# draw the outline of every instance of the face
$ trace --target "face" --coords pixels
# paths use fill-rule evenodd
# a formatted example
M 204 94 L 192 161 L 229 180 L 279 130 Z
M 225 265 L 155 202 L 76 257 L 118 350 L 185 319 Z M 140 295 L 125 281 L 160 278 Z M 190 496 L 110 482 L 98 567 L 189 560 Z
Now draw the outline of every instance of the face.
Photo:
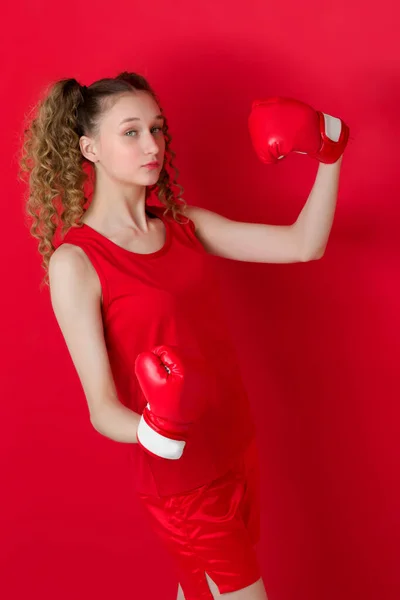
M 150 94 L 140 91 L 122 95 L 102 117 L 100 122 L 98 134 L 93 138 L 81 139 L 81 149 L 86 151 L 85 156 L 95 163 L 96 172 L 120 183 L 145 186 L 157 183 L 163 164 L 165 149 L 165 140 L 163 130 L 164 121 L 160 114 L 160 108 Z M 151 162 L 157 162 L 159 166 L 153 167 L 144 166 Z

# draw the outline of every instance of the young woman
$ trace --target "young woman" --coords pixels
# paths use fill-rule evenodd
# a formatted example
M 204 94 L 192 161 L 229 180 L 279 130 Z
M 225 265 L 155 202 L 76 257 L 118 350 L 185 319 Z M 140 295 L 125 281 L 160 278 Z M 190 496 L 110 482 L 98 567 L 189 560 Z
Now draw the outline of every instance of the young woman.
M 323 255 L 334 216 L 342 152 L 347 142 L 348 130 L 344 123 L 295 100 L 276 98 L 254 102 L 249 123 L 253 144 L 261 160 L 272 164 L 292 151 L 305 152 L 320 162 L 316 181 L 302 212 L 291 227 L 236 222 L 202 208 L 188 206 L 181 196 L 181 188 L 170 173 L 174 166 L 167 120 L 156 95 L 146 80 L 138 74 L 124 72 L 116 77 L 99 80 L 86 88 L 72 78 L 56 82 L 37 106 L 37 110 L 26 131 L 21 169 L 28 174 L 29 192 L 26 211 L 32 220 L 31 233 L 38 239 L 53 309 L 81 382 L 94 428 L 109 438 L 130 445 L 136 489 L 149 520 L 175 561 L 179 581 L 178 598 L 189 600 L 224 597 L 234 600 L 266 600 L 266 594 L 254 549 L 259 537 L 259 472 L 255 425 L 218 294 L 218 281 L 211 267 L 210 254 L 241 261 L 285 263 L 318 259 Z M 62 225 L 62 242 L 55 248 L 54 239 L 58 226 Z M 88 203 L 86 183 L 94 184 Z

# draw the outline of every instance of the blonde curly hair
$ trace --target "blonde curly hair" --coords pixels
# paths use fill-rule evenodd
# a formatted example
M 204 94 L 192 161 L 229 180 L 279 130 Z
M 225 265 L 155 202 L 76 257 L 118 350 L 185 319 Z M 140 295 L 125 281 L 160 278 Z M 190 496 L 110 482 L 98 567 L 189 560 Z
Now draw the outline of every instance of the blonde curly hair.
M 28 185 L 25 210 L 31 235 L 39 240 L 38 248 L 45 274 L 42 284 L 49 285 L 48 270 L 50 258 L 56 248 L 53 242 L 58 226 L 62 224 L 61 233 L 62 238 L 71 227 L 82 227 L 81 219 L 87 208 L 86 186 L 92 184 L 94 179 L 94 169 L 92 163 L 85 158 L 81 152 L 79 142 L 81 136 L 92 134 L 97 130 L 101 116 L 107 108 L 109 99 L 124 92 L 145 91 L 150 93 L 159 106 L 164 118 L 165 155 L 163 168 L 156 184 L 146 188 L 146 200 L 153 191 L 165 209 L 164 214 L 171 210 L 174 219 L 178 221 L 178 216 L 187 204 L 182 197 L 183 187 L 176 182 L 179 172 L 173 163 L 175 155 L 170 146 L 172 138 L 168 130 L 168 123 L 156 94 L 143 76 L 125 71 L 114 78 L 103 78 L 86 87 L 79 84 L 76 79 L 63 79 L 53 84 L 48 92 L 33 109 L 33 114 L 24 129 L 19 175 Z M 174 169 L 175 178 L 171 180 L 168 168 Z M 180 190 L 174 195 L 173 185 Z

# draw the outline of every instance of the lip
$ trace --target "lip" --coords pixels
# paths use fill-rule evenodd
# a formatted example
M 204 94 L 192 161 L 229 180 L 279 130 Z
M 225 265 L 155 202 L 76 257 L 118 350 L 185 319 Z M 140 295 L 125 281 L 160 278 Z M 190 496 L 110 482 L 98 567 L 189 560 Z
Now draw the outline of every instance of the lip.
M 144 165 L 142 166 L 149 168 L 156 168 L 160 166 L 160 163 L 156 161 L 152 162 L 151 162 Z

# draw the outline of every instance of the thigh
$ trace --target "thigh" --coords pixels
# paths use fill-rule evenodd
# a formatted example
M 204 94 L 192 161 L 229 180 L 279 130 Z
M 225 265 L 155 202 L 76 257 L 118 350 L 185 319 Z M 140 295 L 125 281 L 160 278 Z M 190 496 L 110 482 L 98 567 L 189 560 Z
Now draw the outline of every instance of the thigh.
M 233 592 L 229 592 L 221 595 L 216 585 L 206 573 L 207 582 L 214 599 L 221 598 L 228 600 L 268 600 L 264 584 L 262 578 L 258 579 L 254 584 Z M 178 588 L 177 600 L 186 600 L 181 585 L 179 585 Z
M 212 594 L 213 599 L 221 598 L 223 600 L 268 600 L 265 588 L 263 581 L 261 577 L 255 582 L 243 588 L 230 592 L 220 594 L 219 590 L 213 581 L 207 576 L 207 580 Z
M 255 583 L 261 577 L 254 545 L 259 539 L 259 505 L 258 464 L 256 450 L 253 445 L 228 473 L 214 481 L 188 493 L 163 498 L 141 497 L 150 520 L 160 538 L 172 557 L 185 600 L 213 599 L 206 576 L 212 580 L 221 594 L 239 590 Z

